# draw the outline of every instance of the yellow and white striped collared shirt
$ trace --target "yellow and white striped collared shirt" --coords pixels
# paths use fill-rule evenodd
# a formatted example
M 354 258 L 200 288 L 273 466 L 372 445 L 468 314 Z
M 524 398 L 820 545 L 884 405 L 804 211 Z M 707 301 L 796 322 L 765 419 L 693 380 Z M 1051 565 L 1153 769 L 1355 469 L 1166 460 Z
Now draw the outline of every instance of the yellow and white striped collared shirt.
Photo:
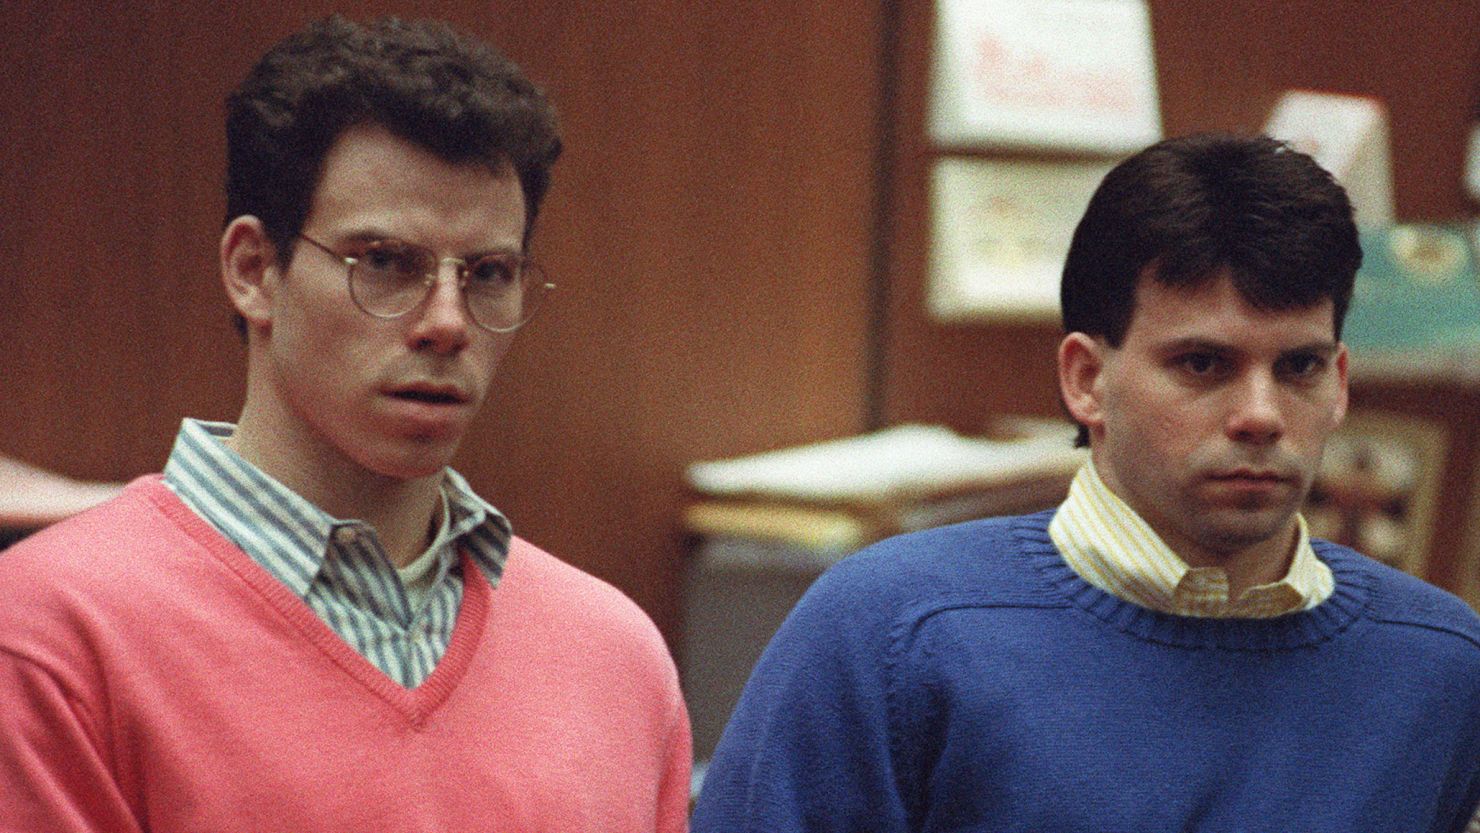
M 1166 545 L 1150 526 L 1104 484 L 1091 462 L 1086 462 L 1071 484 L 1069 494 L 1048 527 L 1051 539 L 1072 569 L 1087 582 L 1112 595 L 1148 609 L 1184 616 L 1228 618 L 1270 618 L 1314 607 L 1329 597 L 1336 587 L 1331 570 L 1313 553 L 1305 520 L 1297 514 L 1299 538 L 1288 574 L 1279 581 L 1249 588 L 1236 599 L 1229 599 L 1227 573 L 1219 567 L 1191 567 Z

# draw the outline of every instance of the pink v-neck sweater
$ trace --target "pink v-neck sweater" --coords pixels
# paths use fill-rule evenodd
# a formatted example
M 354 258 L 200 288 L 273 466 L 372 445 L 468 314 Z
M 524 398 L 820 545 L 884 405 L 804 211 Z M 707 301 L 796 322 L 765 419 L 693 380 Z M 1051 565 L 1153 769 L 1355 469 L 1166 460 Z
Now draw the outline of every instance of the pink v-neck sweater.
M 516 538 L 497 590 L 465 562 L 466 593 L 448 651 L 431 676 L 415 690 L 402 689 L 344 643 L 306 605 L 150 477 L 134 482 L 121 498 L 33 536 L 0 555 L 0 832 L 314 831 L 318 833 L 522 831 L 644 833 L 685 829 L 691 740 L 673 663 L 652 623 L 620 592 Z

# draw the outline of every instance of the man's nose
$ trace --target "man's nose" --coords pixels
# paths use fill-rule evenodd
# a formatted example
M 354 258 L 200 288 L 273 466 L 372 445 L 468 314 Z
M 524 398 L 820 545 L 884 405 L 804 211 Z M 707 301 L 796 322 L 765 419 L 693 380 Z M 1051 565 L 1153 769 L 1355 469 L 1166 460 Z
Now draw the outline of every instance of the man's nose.
M 415 347 L 441 353 L 455 352 L 468 344 L 474 324 L 468 311 L 461 283 L 462 262 L 450 258 L 441 261 L 422 307 L 414 312 L 415 320 L 409 335 Z
M 1243 379 L 1233 392 L 1234 398 L 1228 413 L 1226 431 L 1230 438 L 1240 442 L 1263 445 L 1274 442 L 1284 433 L 1284 417 L 1280 386 L 1271 373 L 1253 372 Z

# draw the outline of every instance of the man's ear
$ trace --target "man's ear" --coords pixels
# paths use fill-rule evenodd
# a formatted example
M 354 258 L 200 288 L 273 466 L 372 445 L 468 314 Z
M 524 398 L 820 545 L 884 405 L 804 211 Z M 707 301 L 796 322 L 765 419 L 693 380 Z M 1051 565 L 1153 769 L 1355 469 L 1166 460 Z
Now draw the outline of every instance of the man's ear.
M 1067 335 L 1060 343 L 1058 353 L 1058 373 L 1062 399 L 1072 418 L 1088 429 L 1092 435 L 1103 425 L 1103 401 L 1102 374 L 1105 366 L 1104 343 L 1082 332 L 1075 332 Z
M 1348 349 L 1344 343 L 1339 343 L 1337 352 L 1334 359 L 1339 389 L 1339 394 L 1334 416 L 1334 424 L 1339 425 L 1347 414 L 1349 399 L 1349 387 L 1348 372 L 1349 354 Z
M 276 249 L 268 237 L 262 222 L 254 216 L 244 215 L 232 220 L 223 232 L 220 244 L 220 256 L 222 280 L 229 299 L 238 312 L 246 321 L 249 330 L 271 327 L 272 299 L 280 276 L 276 258 Z

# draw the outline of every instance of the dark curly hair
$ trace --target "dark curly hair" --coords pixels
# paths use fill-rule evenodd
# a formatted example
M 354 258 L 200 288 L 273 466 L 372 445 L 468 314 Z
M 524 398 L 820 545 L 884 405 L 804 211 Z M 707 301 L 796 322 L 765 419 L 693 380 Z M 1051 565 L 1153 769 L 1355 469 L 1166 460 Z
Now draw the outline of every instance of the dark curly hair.
M 517 66 L 488 45 L 437 21 L 405 21 L 392 17 L 359 24 L 337 15 L 316 22 L 270 49 L 227 99 L 226 222 L 248 213 L 261 219 L 282 263 L 287 263 L 322 173 L 323 160 L 341 134 L 351 127 L 374 124 L 452 164 L 484 165 L 499 172 L 510 166 L 519 179 L 526 206 L 525 242 L 529 241 L 540 205 L 549 185 L 551 168 L 562 149 L 556 114 L 541 90 L 528 80 Z
M 1226 269 L 1240 295 L 1257 310 L 1307 309 L 1329 298 L 1335 307 L 1335 336 L 1339 338 L 1362 257 L 1349 199 L 1340 185 L 1309 156 L 1269 137 L 1211 133 L 1164 140 L 1112 168 L 1096 191 L 1074 233 L 1063 271 L 1061 303 L 1064 330 L 1103 338 L 1112 347 L 1120 347 L 1132 321 L 1138 284 L 1143 276 L 1167 287 L 1198 288 L 1216 279 Z M 1087 430 L 1080 426 L 1078 444 L 1087 445 Z

